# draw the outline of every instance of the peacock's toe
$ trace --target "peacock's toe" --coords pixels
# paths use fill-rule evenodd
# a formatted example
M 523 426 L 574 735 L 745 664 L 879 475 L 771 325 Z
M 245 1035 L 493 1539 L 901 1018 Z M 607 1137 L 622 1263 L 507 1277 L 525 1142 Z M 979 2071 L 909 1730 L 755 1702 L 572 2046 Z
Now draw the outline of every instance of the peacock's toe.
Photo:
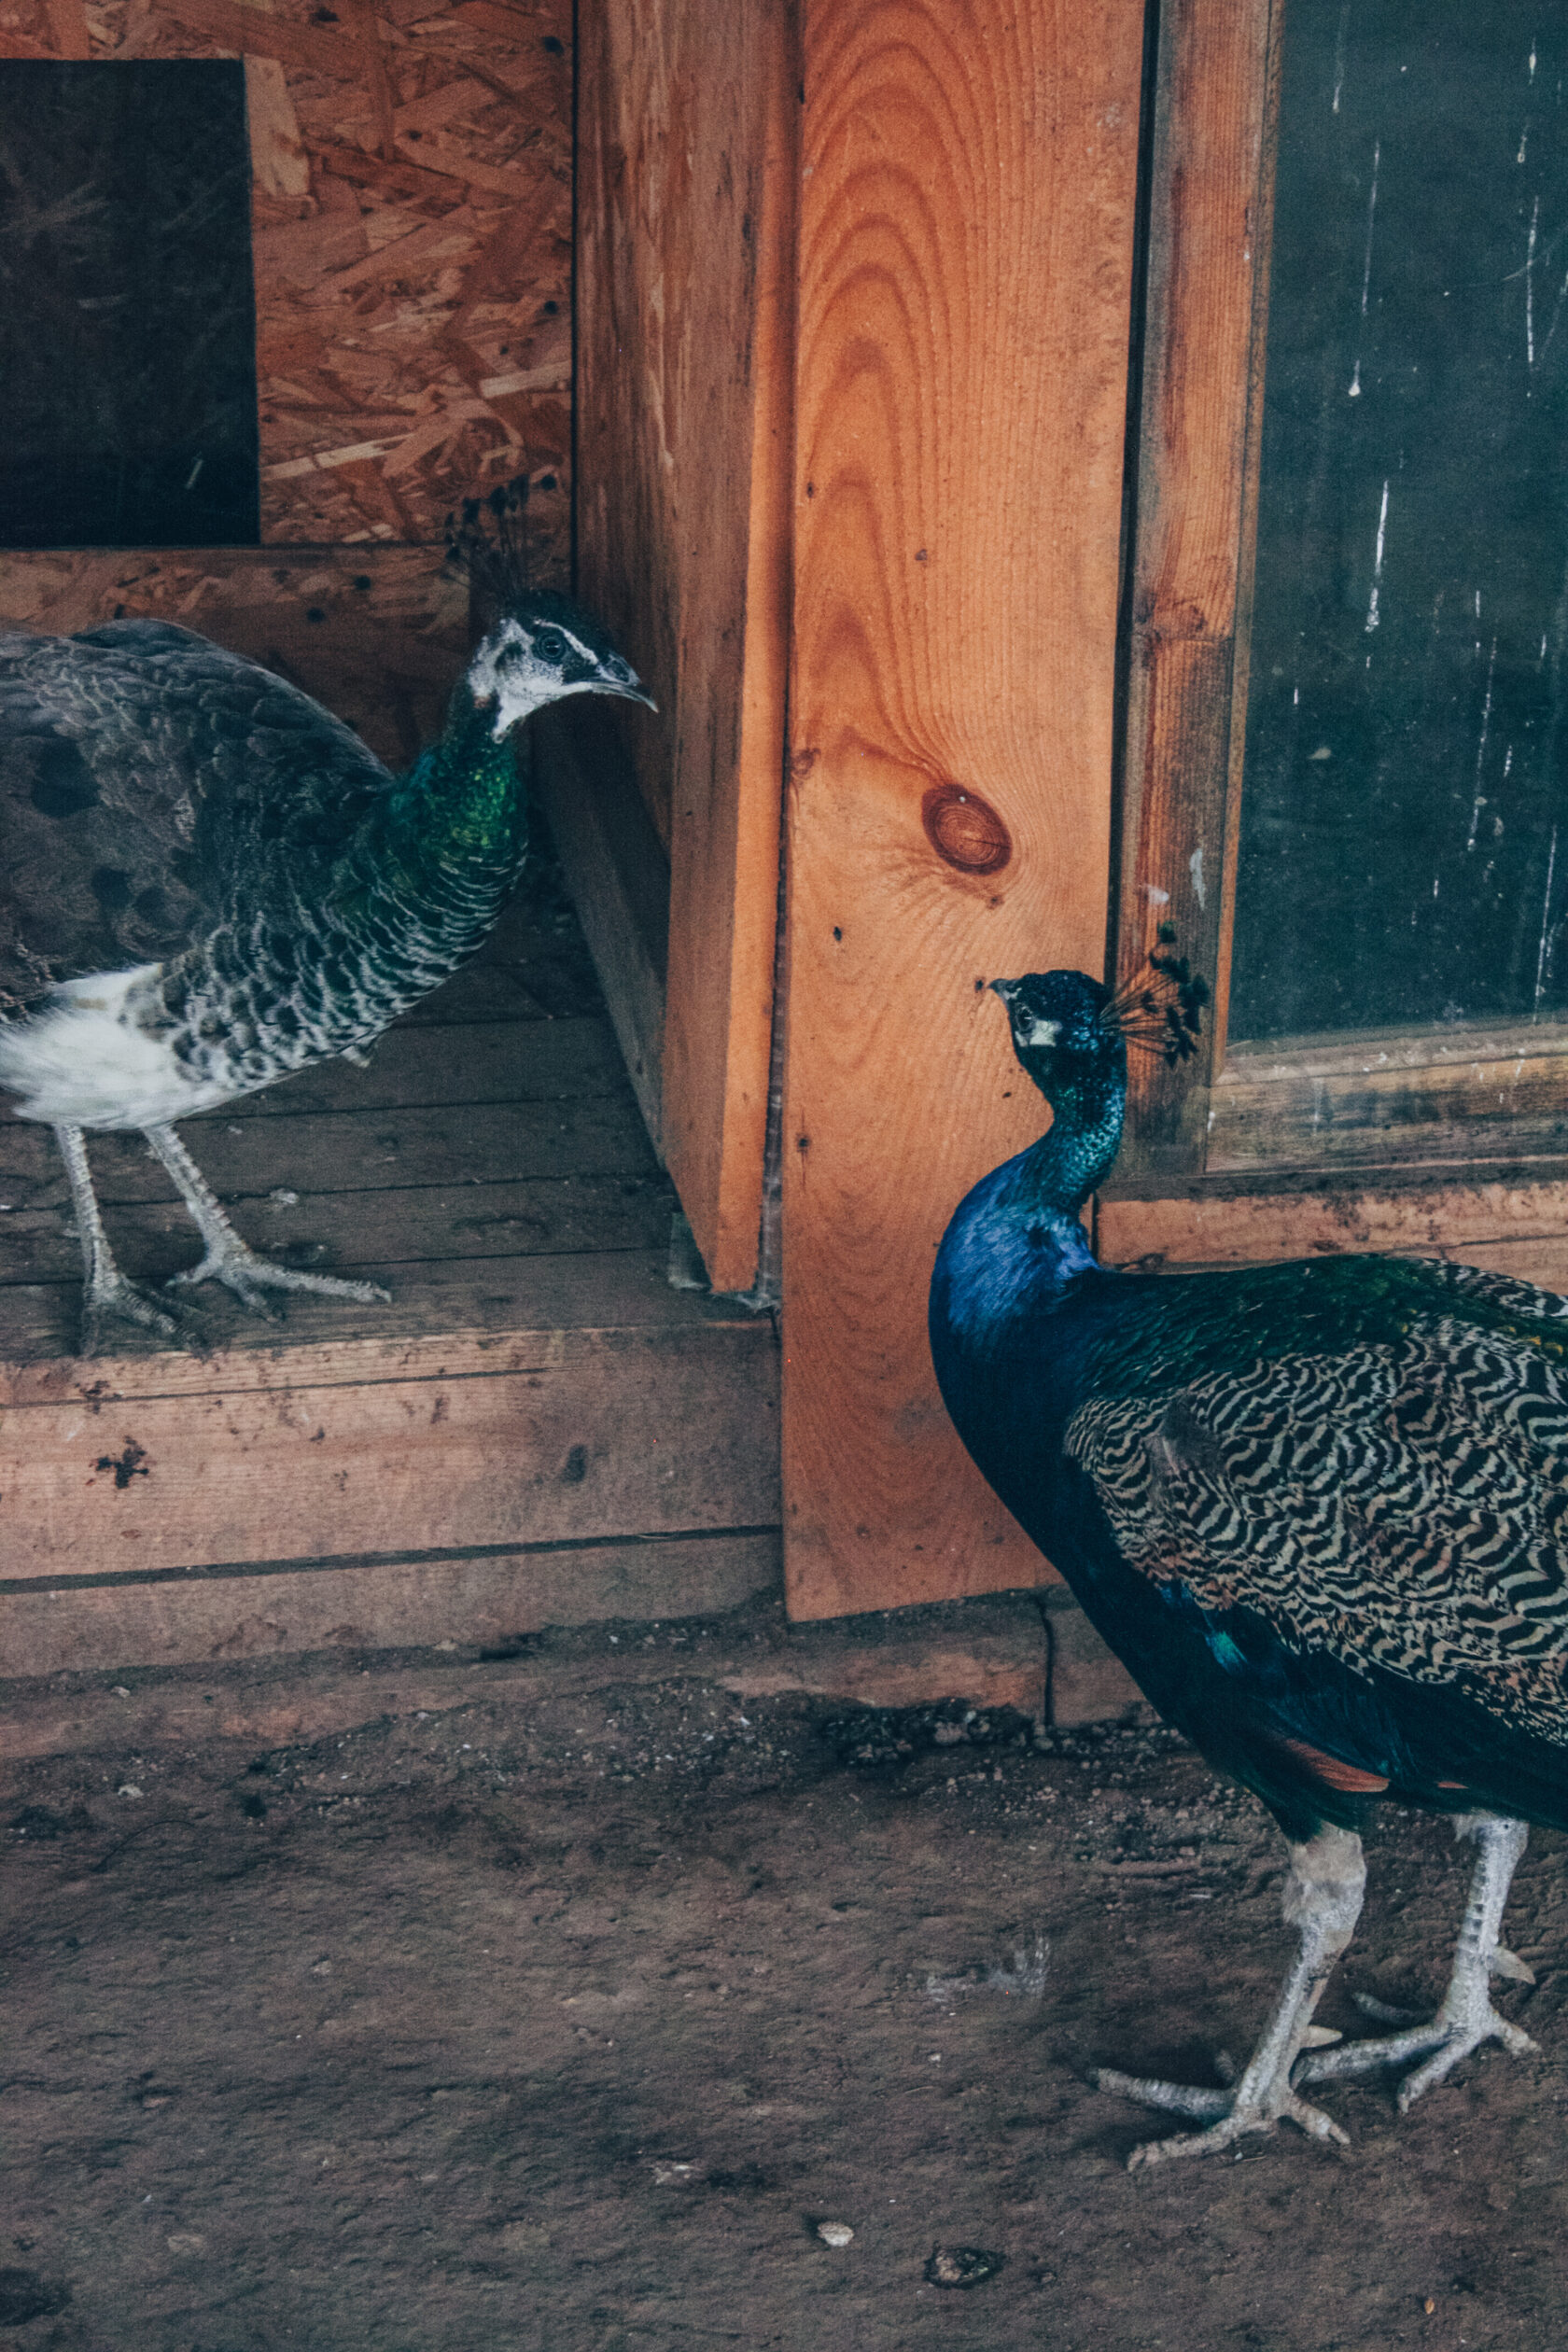
M 1152 2078 L 1136 2078 L 1113 2069 L 1099 2070 L 1099 2088 L 1136 2099 L 1142 2104 L 1209 2121 L 1206 2129 L 1138 2145 L 1127 2162 L 1130 2171 L 1183 2157 L 1215 2153 L 1251 2135 L 1271 2133 L 1281 2120 L 1291 2121 L 1309 2136 L 1348 2147 L 1349 2135 L 1328 2116 L 1300 2098 L 1290 2082 L 1277 2079 L 1249 2085 L 1245 2078 L 1235 2089 L 1211 2090 Z M 1234 2070 L 1223 2060 L 1218 2070 L 1229 2076 Z

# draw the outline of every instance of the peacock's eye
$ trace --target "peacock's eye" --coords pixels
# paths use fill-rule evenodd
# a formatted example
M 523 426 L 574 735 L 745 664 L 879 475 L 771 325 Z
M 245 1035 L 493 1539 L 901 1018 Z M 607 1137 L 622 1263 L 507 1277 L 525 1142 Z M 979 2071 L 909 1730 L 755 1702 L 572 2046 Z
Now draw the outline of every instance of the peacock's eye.
M 553 628 L 544 628 L 537 634 L 534 640 L 534 649 L 538 657 L 546 663 L 561 665 L 566 660 L 567 650 L 567 641 L 560 632 Z

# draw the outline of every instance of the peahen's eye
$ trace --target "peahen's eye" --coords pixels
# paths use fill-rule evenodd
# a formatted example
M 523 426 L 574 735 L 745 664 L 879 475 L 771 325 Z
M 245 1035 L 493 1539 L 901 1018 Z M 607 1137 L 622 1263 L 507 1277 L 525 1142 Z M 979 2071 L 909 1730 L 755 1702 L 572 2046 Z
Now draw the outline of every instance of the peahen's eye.
M 539 659 L 550 664 L 558 665 L 564 663 L 567 652 L 567 641 L 560 631 L 548 627 L 538 632 L 534 639 L 534 651 Z

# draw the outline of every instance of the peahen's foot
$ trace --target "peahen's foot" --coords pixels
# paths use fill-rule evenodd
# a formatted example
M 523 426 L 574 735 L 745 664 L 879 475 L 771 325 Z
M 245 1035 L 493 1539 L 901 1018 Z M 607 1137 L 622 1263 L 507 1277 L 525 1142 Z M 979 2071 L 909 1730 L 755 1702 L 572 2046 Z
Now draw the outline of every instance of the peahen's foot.
M 1206 2130 L 1141 2144 L 1128 2160 L 1129 2170 L 1179 2157 L 1216 2152 L 1248 2135 L 1272 2132 L 1281 2121 L 1291 2121 L 1310 2136 L 1348 2146 L 1348 2135 L 1326 2115 L 1298 2097 L 1292 2084 L 1288 2068 L 1276 2065 L 1260 2075 L 1255 2060 L 1241 2081 L 1227 2089 L 1210 2090 L 1151 2078 L 1138 2078 L 1110 2068 L 1098 2071 L 1098 2087 L 1195 2120 L 1212 2119 Z M 1309 2028 L 1303 2039 L 1308 2047 L 1338 2039 L 1325 2029 Z
M 273 1316 L 278 1312 L 265 1295 L 269 1290 L 300 1292 L 367 1302 L 390 1302 L 390 1292 L 376 1284 L 296 1270 L 260 1256 L 229 1228 L 207 1251 L 198 1266 L 173 1276 L 167 1287 L 193 1285 L 207 1280 L 217 1281 L 231 1292 L 249 1311 Z
M 1301 2099 L 1293 2086 L 1292 2072 L 1301 2051 L 1328 2037 L 1310 2020 L 1329 1975 L 1352 1934 L 1363 1898 L 1365 1871 L 1359 1840 L 1349 1832 L 1326 1827 L 1309 1842 L 1294 1844 L 1281 1903 L 1285 1920 L 1298 1929 L 1299 1946 L 1250 2062 L 1233 2088 L 1211 2091 L 1102 2069 L 1099 2087 L 1197 2119 L 1211 2119 L 1206 2130 L 1141 2145 L 1127 2160 L 1130 2170 L 1180 2157 L 1213 2153 L 1250 2135 L 1271 2132 L 1281 2121 L 1291 2121 L 1310 2136 L 1347 2145 L 1347 2135 L 1331 2119 Z
M 1499 2013 L 1491 2003 L 1490 1980 L 1494 1976 L 1533 1985 L 1533 1972 L 1497 1939 L 1509 1883 L 1528 1839 L 1524 1824 L 1495 1816 L 1469 1815 L 1455 1822 L 1457 1835 L 1475 1837 L 1480 1847 L 1449 1983 L 1435 2017 L 1385 2037 L 1345 2044 L 1304 2060 L 1295 2072 L 1296 2083 L 1320 2082 L 1396 2068 L 1413 2058 L 1424 2058 L 1401 2082 L 1397 2096 L 1401 2113 L 1477 2049 L 1494 2039 L 1513 2055 L 1528 2054 L 1538 2047 L 1530 2036 Z
M 180 1337 L 192 1310 L 177 1305 L 168 1309 L 156 1303 L 122 1275 L 110 1260 L 105 1273 L 84 1289 L 79 1352 L 82 1357 L 92 1357 L 110 1351 L 105 1342 L 105 1325 L 116 1322 L 128 1323 L 165 1337 Z

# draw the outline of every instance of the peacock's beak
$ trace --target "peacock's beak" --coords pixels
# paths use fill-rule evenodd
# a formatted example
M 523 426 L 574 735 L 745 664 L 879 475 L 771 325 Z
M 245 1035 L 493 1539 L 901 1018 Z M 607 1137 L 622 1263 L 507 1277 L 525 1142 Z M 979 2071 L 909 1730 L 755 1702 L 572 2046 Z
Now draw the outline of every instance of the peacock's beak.
M 1016 979 L 998 978 L 987 984 L 989 990 L 999 995 L 1004 1005 L 1010 1009 L 1015 996 L 1021 983 Z
M 634 679 L 624 682 L 605 681 L 601 690 L 626 699 L 635 700 L 656 713 L 658 707 L 652 696 L 643 688 L 640 681 Z

